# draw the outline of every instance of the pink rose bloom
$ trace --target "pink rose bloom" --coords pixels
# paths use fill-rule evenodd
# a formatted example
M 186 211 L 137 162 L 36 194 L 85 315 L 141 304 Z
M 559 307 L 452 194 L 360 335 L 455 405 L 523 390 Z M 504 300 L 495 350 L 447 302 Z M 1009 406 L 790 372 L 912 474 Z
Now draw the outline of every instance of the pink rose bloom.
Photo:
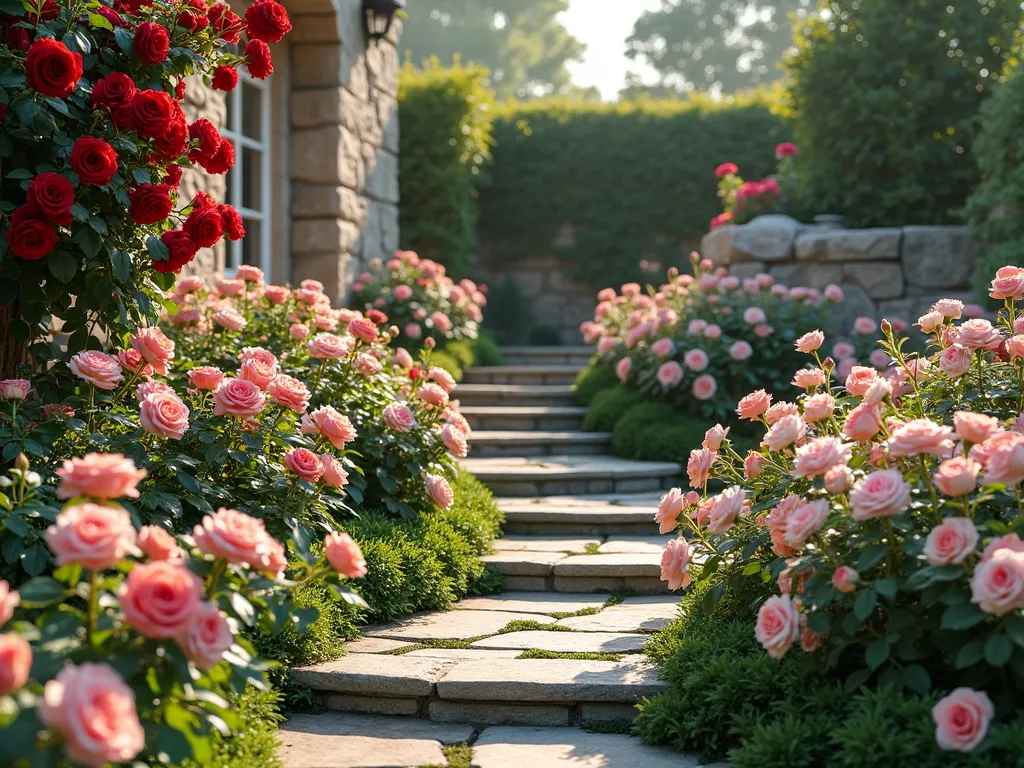
M 721 447 L 722 443 L 728 435 L 730 428 L 724 428 L 721 424 L 717 424 L 706 431 L 704 439 L 702 443 L 702 447 L 711 451 L 718 451 Z
M 834 398 L 828 393 L 820 393 L 807 397 L 804 401 L 804 418 L 806 422 L 813 423 L 823 421 L 829 419 L 834 412 L 835 402 Z
M 624 382 L 628 379 L 632 366 L 632 359 L 627 356 L 619 360 L 615 367 L 616 374 L 620 381 Z
M 88 350 L 76 354 L 68 361 L 68 366 L 72 373 L 98 388 L 107 391 L 115 389 L 124 379 L 121 366 L 114 357 L 96 350 Z
M 700 319 L 695 319 L 688 324 L 687 335 L 692 336 L 701 335 L 708 325 L 707 321 Z
M 677 527 L 679 516 L 687 505 L 686 497 L 679 488 L 672 488 L 669 492 L 662 496 L 654 520 L 659 526 L 659 533 L 664 534 L 669 533 Z
M 31 389 L 31 382 L 24 379 L 7 379 L 0 382 L 0 398 L 9 401 L 17 401 L 24 400 L 28 395 Z
M 427 383 L 421 386 L 417 392 L 418 396 L 426 403 L 431 406 L 441 408 L 446 406 L 449 399 L 445 390 L 435 384 Z
M 716 324 L 709 324 L 704 330 L 703 335 L 710 340 L 716 340 L 721 337 L 722 331 L 720 326 Z
M 373 355 L 366 353 L 360 353 L 356 355 L 353 365 L 356 371 L 366 378 L 371 378 L 379 374 L 382 368 L 380 361 Z
M 616 297 L 616 291 L 612 288 L 605 288 L 598 292 L 597 297 L 598 301 L 600 302 L 613 301 Z
M 219 508 L 216 514 L 204 516 L 200 524 L 193 529 L 193 537 L 197 546 L 202 552 L 215 558 L 223 558 L 234 564 L 247 564 L 258 570 L 269 570 L 268 558 L 277 543 L 267 532 L 263 521 L 233 509 Z
M 403 302 L 407 301 L 413 296 L 413 289 L 407 285 L 402 284 L 396 286 L 393 290 L 393 294 L 396 300 Z
M 769 425 L 773 425 L 786 416 L 799 415 L 799 408 L 793 403 L 782 401 L 771 406 L 765 413 L 765 420 Z
M 141 402 L 148 396 L 156 394 L 176 394 L 172 387 L 160 381 L 150 380 L 142 383 L 137 387 L 136 392 L 137 399 Z
M 799 613 L 794 599 L 788 596 L 772 596 L 763 603 L 758 614 L 755 633 L 758 641 L 773 658 L 780 659 L 786 654 L 791 646 L 798 639 L 800 628 Z
M 280 366 L 275 356 L 266 349 L 247 347 L 242 352 L 240 369 L 238 377 L 253 383 L 262 390 L 265 390 L 270 383 L 280 372 Z
M 797 387 L 810 390 L 825 383 L 825 373 L 820 369 L 814 368 L 812 369 L 802 369 L 796 372 L 791 383 Z
M 983 414 L 966 411 L 959 411 L 954 414 L 954 427 L 957 435 L 961 440 L 971 443 L 982 443 L 1003 431 L 1002 423 L 996 418 Z
M 804 544 L 808 538 L 822 528 L 830 513 L 830 506 L 828 500 L 822 499 L 800 505 L 790 512 L 786 520 L 783 539 L 787 546 L 798 548 Z
M 971 350 L 961 344 L 955 343 L 943 350 L 939 358 L 939 367 L 949 378 L 955 378 L 967 373 L 970 369 L 972 361 L 972 354 Z
M 87 662 L 77 666 L 65 666 L 57 674 L 56 678 L 46 683 L 38 714 L 44 725 L 60 733 L 64 739 L 64 753 L 72 763 L 93 768 L 102 768 L 108 763 L 125 763 L 136 757 L 145 748 L 145 734 L 138 717 L 134 694 L 115 670 L 107 664 Z
M 703 488 L 706 484 L 710 473 L 710 469 L 715 460 L 716 456 L 715 452 L 702 448 L 691 450 L 687 464 L 687 474 L 692 488 L 697 489 Z
M 695 372 L 700 372 L 705 370 L 709 363 L 709 357 L 702 349 L 691 349 L 684 354 L 684 362 L 687 368 Z
M 444 369 L 435 366 L 430 368 L 427 378 L 442 387 L 446 393 L 450 393 L 456 386 L 456 382 L 449 372 Z
M 311 394 L 305 384 L 293 377 L 282 374 L 278 374 L 266 387 L 266 391 L 274 402 L 297 413 L 304 413 L 308 407 Z
M 875 349 L 869 356 L 869 363 L 877 369 L 883 370 L 889 367 L 892 361 L 889 355 L 884 351 L 880 349 Z
M 377 328 L 375 324 L 366 318 L 357 317 L 351 320 L 348 324 L 348 332 L 354 337 L 368 343 L 372 343 L 376 341 L 377 337 Z
M 348 474 L 339 460 L 331 454 L 326 453 L 320 456 L 320 459 L 324 469 L 322 480 L 326 485 L 335 488 L 340 488 L 345 486 L 348 481 Z
M 76 457 L 66 461 L 56 473 L 62 480 L 56 494 L 58 499 L 65 500 L 81 496 L 85 496 L 105 500 L 123 497 L 139 498 L 138 484 L 147 474 L 146 470 L 136 468 L 134 462 L 120 454 L 109 454 L 89 453 L 80 458 Z
M 412 412 L 405 404 L 395 402 L 390 404 L 383 409 L 382 416 L 383 420 L 387 426 L 401 433 L 407 433 L 413 429 L 416 425 L 416 421 Z
M 1017 334 L 1006 341 L 1006 350 L 1011 360 L 1015 360 L 1024 357 L 1024 335 Z
M 406 324 L 404 328 L 403 333 L 411 339 L 419 339 L 422 335 L 422 327 L 417 323 L 411 322 Z
M 753 349 L 749 343 L 743 340 L 734 342 L 730 347 L 729 352 L 730 356 L 733 360 L 742 361 L 749 359 L 753 353 Z
M 879 406 L 865 403 L 861 403 L 848 414 L 843 426 L 843 434 L 846 438 L 858 442 L 868 441 L 881 430 L 882 422 Z
M 48 546 L 54 551 L 57 565 L 76 564 L 93 571 L 105 570 L 135 551 L 136 533 L 127 510 L 119 507 L 111 507 L 88 502 L 65 507 L 57 516 L 55 523 L 48 528 L 45 535 Z
M 13 616 L 15 608 L 20 604 L 20 595 L 17 591 L 11 590 L 8 582 L 4 580 L 0 580 L 0 626 L 6 624 Z
M 146 396 L 140 403 L 140 421 L 144 430 L 159 437 L 170 439 L 180 440 L 188 429 L 189 425 L 189 410 L 182 400 L 175 394 L 166 392 L 157 392 Z
M 234 635 L 225 615 L 212 603 L 208 602 L 200 605 L 193 615 L 186 631 L 177 641 L 185 655 L 201 670 L 209 670 L 222 660 L 224 652 L 230 648 L 234 641 Z
M 845 294 L 839 286 L 834 284 L 828 284 L 824 290 L 824 297 L 829 301 L 833 303 L 840 303 L 845 299 Z
M 818 650 L 824 644 L 825 636 L 815 633 L 809 628 L 806 614 L 801 616 L 800 633 L 801 649 L 806 653 L 812 653 Z
M 824 475 L 831 469 L 837 465 L 844 465 L 849 462 L 851 455 L 851 446 L 842 442 L 838 437 L 820 437 L 812 440 L 796 449 L 796 458 L 794 464 L 793 477 L 812 478 Z
M 929 564 L 935 566 L 955 565 L 963 563 L 975 551 L 979 538 L 978 532 L 970 518 L 948 517 L 932 529 L 926 539 L 923 555 Z
M 880 378 L 876 370 L 873 368 L 862 366 L 854 366 L 846 378 L 845 387 L 850 394 L 856 396 L 861 396 L 865 395 L 870 386 Z
M 981 561 L 986 561 L 991 559 L 997 551 L 1004 549 L 1020 553 L 1024 553 L 1024 543 L 1016 533 L 1010 533 L 993 539 L 986 547 L 982 554 Z
M 186 276 L 178 279 L 174 289 L 175 293 L 182 295 L 199 291 L 206 290 L 206 284 L 203 278 L 199 276 Z
M 615 350 L 619 343 L 617 338 L 613 336 L 605 336 L 598 341 L 597 350 L 598 354 L 603 356 L 608 354 Z
M 964 306 L 963 302 L 959 300 L 946 298 L 938 301 L 933 305 L 932 310 L 939 312 L 945 319 L 959 319 L 963 312 Z
M 654 328 L 652 322 L 643 322 L 633 327 L 626 333 L 625 344 L 627 348 L 632 349 L 636 347 L 640 341 L 653 332 Z
M 760 307 L 752 306 L 745 309 L 743 313 L 743 319 L 746 324 L 754 326 L 765 323 L 767 318 L 765 312 Z
M 1001 482 L 1011 488 L 1024 481 L 1024 436 L 1016 432 L 1002 432 L 988 439 L 981 445 L 971 449 L 971 457 L 974 458 L 976 450 L 981 449 L 980 454 L 986 456 L 982 462 L 985 468 L 985 482 L 989 485 Z
M 323 465 L 316 453 L 304 448 L 296 448 L 288 452 L 284 459 L 284 466 L 303 480 L 314 483 L 320 479 L 324 471 Z
M 739 485 L 728 488 L 713 498 L 713 505 L 709 508 L 707 529 L 709 533 L 716 534 L 724 533 L 732 527 L 736 518 L 743 509 L 745 498 L 745 490 Z
M 265 395 L 258 385 L 246 379 L 234 378 L 224 378 L 220 386 L 213 394 L 215 416 L 228 415 L 240 418 L 251 418 L 256 416 L 262 411 L 265 404 Z
M 657 372 L 656 377 L 661 386 L 667 389 L 675 386 L 680 382 L 683 377 L 683 370 L 679 363 L 674 361 L 670 361 L 661 365 Z M 690 350 L 692 352 L 697 350 Z
M 849 500 L 853 519 L 859 521 L 882 517 L 889 517 L 902 514 L 909 508 L 911 500 L 911 485 L 904 480 L 902 473 L 897 470 L 877 470 L 858 481 L 850 492 Z
M 936 742 L 942 750 L 970 753 L 983 742 L 995 713 L 994 707 L 988 696 L 983 692 L 966 687 L 960 687 L 955 689 L 948 695 L 935 704 L 932 710 L 932 718 L 936 726 Z
M 328 438 L 332 445 L 339 450 L 344 449 L 345 445 L 355 439 L 356 433 L 350 420 L 331 406 L 324 405 L 302 416 L 300 427 L 301 434 L 318 434 Z
M 351 352 L 354 344 L 351 337 L 341 337 L 328 333 L 319 333 L 307 342 L 307 346 L 311 357 L 322 360 L 346 358 Z
M 831 494 L 837 495 L 847 492 L 853 484 L 853 475 L 848 466 L 842 464 L 834 466 L 827 471 L 824 476 L 824 486 L 826 491 Z
M 744 476 L 746 480 L 753 480 L 761 474 L 765 459 L 762 455 L 750 450 L 744 460 Z
M 685 539 L 679 538 L 669 541 L 663 552 L 661 560 L 661 573 L 660 580 L 668 583 L 668 588 L 673 591 L 688 586 L 691 580 L 689 569 L 690 556 L 689 547 Z
M 1001 333 L 986 319 L 977 318 L 967 321 L 954 329 L 954 342 L 971 350 L 978 349 L 996 350 L 1004 340 Z
M 258 285 L 262 285 L 264 281 L 264 274 L 262 270 L 252 265 L 243 264 L 236 269 L 235 277 L 240 280 Z
M 461 459 L 466 457 L 468 453 L 468 446 L 465 434 L 459 429 L 451 424 L 447 424 L 441 428 L 440 434 L 442 442 L 454 457 Z
M 322 292 L 319 290 L 300 288 L 294 291 L 295 298 L 300 302 L 307 305 L 315 305 L 322 297 Z
M 711 374 L 702 374 L 695 379 L 691 388 L 692 393 L 697 400 L 705 401 L 711 399 L 715 394 L 717 390 L 717 381 Z
M 289 334 L 292 339 L 299 341 L 304 339 L 308 336 L 310 332 L 308 327 L 302 324 L 294 323 L 289 327 Z
M 878 327 L 876 322 L 872 318 L 862 316 L 855 319 L 854 330 L 858 335 L 869 335 L 875 332 Z
M 855 569 L 848 565 L 844 565 L 837 568 L 833 573 L 831 580 L 835 589 L 841 593 L 850 593 L 854 591 L 859 580 L 859 575 Z
M 994 299 L 1010 299 L 1019 300 L 1024 298 L 1024 269 L 1016 266 L 1005 266 L 997 270 L 995 277 L 991 283 L 989 296 Z
M 737 409 L 737 413 L 741 419 L 755 421 L 770 408 L 772 397 L 764 389 L 754 391 L 740 400 Z
M 408 351 L 403 348 L 398 348 L 394 353 L 391 359 L 391 364 L 403 370 L 407 370 L 413 366 L 414 362 Z
M 653 353 L 660 358 L 663 359 L 671 355 L 674 350 L 674 345 L 671 339 L 666 337 L 657 340 L 650 346 Z
M 269 285 L 264 288 L 264 296 L 269 300 L 271 304 L 278 305 L 282 304 L 287 300 L 290 295 L 290 290 L 285 286 Z
M 824 333 L 820 330 L 815 330 L 805 334 L 796 340 L 795 344 L 795 348 L 799 351 L 809 354 L 819 349 L 824 342 Z
M 451 330 L 453 326 L 452 322 L 447 315 L 439 311 L 431 313 L 430 318 L 435 328 L 442 333 L 446 333 Z
M 945 456 L 951 455 L 953 450 L 952 429 L 934 422 L 929 419 L 924 418 L 910 421 L 893 431 L 886 444 L 892 457 L 910 457 L 922 455 Z
M 942 462 L 933 478 L 935 484 L 943 494 L 953 497 L 965 495 L 974 491 L 977 485 L 977 478 L 982 466 L 971 458 L 957 457 Z
M 223 372 L 219 368 L 208 366 L 191 369 L 188 374 L 190 383 L 197 389 L 209 391 L 215 391 L 219 386 L 224 376 Z
M 367 566 L 359 545 L 346 533 L 332 532 L 326 536 L 324 544 L 326 557 L 331 567 L 347 578 L 363 578 L 367 572 Z
M 621 293 L 623 296 L 630 297 L 638 296 L 641 291 L 641 286 L 637 283 L 627 283 L 621 286 Z
M 429 497 L 437 506 L 443 510 L 449 509 L 454 500 L 454 492 L 446 479 L 442 476 L 429 473 L 425 475 L 424 482 L 426 492 Z
M 761 323 L 754 327 L 755 336 L 762 339 L 769 338 L 774 332 L 773 327 L 765 323 Z
M 944 317 L 941 313 L 933 309 L 920 317 L 916 325 L 920 328 L 922 332 L 928 334 L 933 332 L 943 325 Z
M 30 673 L 32 661 L 32 652 L 29 643 L 19 635 L 8 633 L 0 636 L 0 695 L 6 695 L 18 691 L 27 683 Z
M 323 292 L 324 286 L 322 282 L 314 279 L 305 279 L 300 282 L 300 289 L 303 290 L 313 292 L 318 294 Z
M 151 525 L 142 527 L 138 533 L 137 542 L 139 549 L 151 560 L 165 560 L 175 562 L 181 562 L 183 558 L 183 552 L 174 536 L 162 528 Z
M 240 279 L 222 279 L 217 282 L 216 288 L 218 293 L 222 296 L 241 296 L 245 291 L 246 287 L 244 281 Z
M 246 327 L 248 323 L 243 315 L 233 308 L 229 307 L 224 307 L 214 312 L 212 320 L 219 326 L 227 330 L 234 331 L 240 331 Z
M 202 584 L 198 578 L 182 565 L 164 561 L 153 561 L 134 566 L 119 594 L 126 622 L 142 635 L 151 639 L 165 639 L 180 636 L 185 632 L 193 616 L 200 606 L 202 598 Z
M 761 443 L 771 451 L 776 452 L 781 450 L 800 441 L 806 433 L 807 425 L 799 415 L 787 415 L 772 425 Z
M 1024 554 L 1010 549 L 998 549 L 977 565 L 970 583 L 973 603 L 977 604 L 983 611 L 992 615 L 1000 616 L 1024 608 Z
M 863 397 L 862 403 L 869 406 L 882 404 L 886 397 L 892 396 L 892 384 L 884 378 L 880 378 L 869 386 Z
M 139 327 L 130 340 L 131 347 L 152 365 L 156 373 L 164 375 L 167 373 L 167 365 L 175 358 L 175 343 L 169 339 L 157 328 L 152 327 L 148 328 Z

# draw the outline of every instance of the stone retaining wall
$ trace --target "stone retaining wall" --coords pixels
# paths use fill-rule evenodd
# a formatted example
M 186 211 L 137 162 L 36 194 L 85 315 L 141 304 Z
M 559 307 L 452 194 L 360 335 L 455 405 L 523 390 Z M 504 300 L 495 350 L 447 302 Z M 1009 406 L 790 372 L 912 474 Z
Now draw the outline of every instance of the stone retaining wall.
M 787 216 L 762 216 L 744 225 L 722 227 L 703 237 L 701 253 L 718 265 L 728 266 L 733 274 L 744 277 L 765 271 L 784 284 L 821 288 L 832 283 L 842 286 L 847 299 L 838 309 L 837 329 L 846 332 L 856 316 L 900 317 L 913 321 L 926 312 L 935 299 L 946 297 L 974 301 L 969 287 L 976 263 L 976 249 L 964 226 L 908 226 L 896 228 L 846 229 L 802 225 Z

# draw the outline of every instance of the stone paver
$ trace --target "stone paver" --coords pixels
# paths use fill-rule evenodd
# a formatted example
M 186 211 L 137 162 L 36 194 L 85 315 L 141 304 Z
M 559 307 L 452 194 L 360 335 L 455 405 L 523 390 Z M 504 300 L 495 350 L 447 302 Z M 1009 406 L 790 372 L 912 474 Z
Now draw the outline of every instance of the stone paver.
M 556 576 L 577 577 L 612 577 L 627 578 L 634 577 L 661 578 L 660 554 L 646 553 L 576 555 L 563 558 L 554 564 L 553 571 Z
M 468 660 L 481 660 L 503 658 L 514 658 L 519 655 L 520 651 L 503 649 L 494 650 L 474 647 L 467 649 L 428 648 L 410 652 L 406 655 L 414 657 L 446 659 L 459 661 Z
M 347 643 L 345 647 L 347 653 L 383 653 L 413 646 L 415 643 L 404 641 L 400 641 L 374 637 L 362 637 L 357 640 Z
M 565 558 L 567 553 L 561 552 L 534 552 L 512 551 L 510 552 L 502 552 L 482 557 L 481 561 L 491 568 L 509 576 L 546 576 L 551 574 L 554 564 Z
M 566 706 L 537 704 L 458 702 L 438 700 L 430 702 L 429 715 L 432 720 L 439 722 L 473 723 L 479 725 L 526 725 L 567 726 L 570 720 L 570 709 Z
M 599 554 L 637 553 L 661 555 L 672 536 L 612 536 L 597 549 Z
M 662 629 L 677 618 L 679 614 L 679 596 L 668 595 L 663 597 L 638 597 L 628 598 L 618 605 L 609 606 L 597 614 L 589 616 L 580 616 L 561 619 L 558 623 L 572 629 L 590 632 L 629 632 L 639 630 L 652 631 Z
M 292 668 L 291 675 L 296 684 L 307 686 L 315 690 L 364 695 L 422 697 L 431 695 L 435 684 L 455 662 L 436 658 L 411 658 L 407 655 L 398 656 L 365 654 L 350 654 L 336 660 L 309 667 Z
M 595 632 L 566 632 L 531 630 L 499 635 L 474 642 L 472 647 L 486 649 L 537 649 L 562 653 L 635 653 L 641 650 L 647 639 L 645 635 L 638 634 Z
M 461 465 L 485 482 L 489 479 L 506 480 L 541 480 L 554 478 L 603 480 L 613 478 L 676 477 L 680 471 L 680 466 L 673 462 L 649 462 L 630 460 L 607 456 L 571 456 L 534 457 L 518 457 L 475 459 L 464 459 Z
M 590 608 L 599 609 L 603 607 L 606 598 L 589 595 L 559 594 L 547 592 L 505 592 L 500 594 L 482 597 L 466 598 L 456 606 L 461 609 L 482 610 L 495 610 L 526 613 L 552 614 L 559 613 L 571 613 Z
M 422 640 L 465 639 L 495 634 L 509 623 L 518 620 L 530 620 L 545 623 L 553 621 L 551 618 L 534 614 L 522 614 L 511 612 L 459 610 L 455 611 L 422 615 L 388 625 L 370 628 L 363 633 L 369 637 L 382 637 L 399 640 Z
M 508 536 L 494 542 L 494 549 L 499 552 L 523 551 L 538 552 L 557 552 L 568 553 L 572 552 L 581 553 L 586 551 L 588 546 L 598 547 L 602 543 L 601 539 L 596 537 L 588 538 L 552 536 Z

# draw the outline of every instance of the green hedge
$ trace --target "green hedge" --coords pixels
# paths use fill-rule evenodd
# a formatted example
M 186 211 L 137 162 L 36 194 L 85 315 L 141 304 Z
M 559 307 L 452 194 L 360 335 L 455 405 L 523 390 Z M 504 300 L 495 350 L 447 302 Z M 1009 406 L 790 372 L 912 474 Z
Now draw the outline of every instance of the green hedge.
M 710 219 L 722 209 L 716 194 L 715 166 L 726 161 L 736 162 L 747 177 L 759 178 L 775 171 L 774 145 L 791 137 L 783 119 L 771 112 L 773 93 L 759 92 L 717 102 L 700 96 L 687 100 L 604 103 L 551 99 L 501 105 L 494 126 L 495 149 L 487 171 L 488 183 L 481 191 L 480 241 L 486 244 L 496 265 L 535 251 L 548 252 L 563 226 L 572 225 L 574 243 L 553 249 L 565 260 L 567 271 L 604 286 L 651 276 L 641 268 L 641 260 L 664 267 L 689 263 L 686 242 L 697 240 L 707 232 Z
M 476 244 L 477 207 L 476 186 L 481 167 L 489 155 L 493 114 L 493 93 L 485 84 L 490 72 L 486 68 L 459 65 L 443 69 L 435 58 L 420 70 L 407 63 L 401 70 L 399 88 L 400 145 L 399 160 L 400 192 L 400 232 L 402 247 L 444 264 L 455 278 L 465 276 L 473 263 Z

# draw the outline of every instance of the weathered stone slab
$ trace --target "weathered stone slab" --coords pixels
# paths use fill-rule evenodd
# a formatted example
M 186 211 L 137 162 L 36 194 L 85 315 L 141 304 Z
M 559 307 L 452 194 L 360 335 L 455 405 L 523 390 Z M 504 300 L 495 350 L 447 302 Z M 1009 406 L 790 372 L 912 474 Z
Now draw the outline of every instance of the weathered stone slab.
M 667 544 L 674 537 L 666 535 L 667 536 L 611 536 L 599 549 L 599 554 L 620 554 L 629 553 L 656 554 L 660 557 Z
M 977 252 L 976 244 L 969 236 L 966 227 L 946 226 L 909 226 L 903 228 L 903 266 L 908 282 L 916 286 L 938 289 L 968 288 L 976 264 Z
M 554 565 L 555 576 L 578 577 L 661 577 L 660 553 L 625 553 L 622 554 L 574 555 L 562 559 Z
M 364 635 L 370 637 L 385 637 L 390 639 L 413 640 L 465 639 L 495 634 L 510 622 L 518 620 L 529 620 L 547 623 L 555 621 L 549 617 L 509 612 L 457 610 L 416 616 L 390 625 L 364 629 Z
M 840 283 L 843 278 L 843 268 L 841 264 L 819 263 L 790 263 L 772 266 L 768 273 L 777 281 L 788 287 L 795 287 L 799 286 L 819 289 L 824 289 L 827 285 Z
M 681 754 L 668 748 L 644 745 L 637 739 L 626 735 L 589 733 L 574 728 L 504 727 L 486 728 L 474 744 L 472 765 L 476 768 L 520 768 L 527 766 L 546 768 L 565 765 L 574 768 L 616 768 L 620 766 L 632 768 L 699 768 L 698 756 Z
M 749 261 L 731 266 L 729 270 L 730 274 L 738 278 L 743 279 L 753 278 L 758 274 L 767 272 L 767 266 L 764 262 L 758 261 Z
M 416 715 L 418 711 L 420 700 L 415 698 L 395 698 L 341 694 L 334 694 L 327 697 L 326 702 L 327 709 L 336 711 L 371 714 L 409 716 Z
M 571 577 L 555 576 L 553 584 L 554 591 L 565 593 L 610 593 L 627 591 L 640 595 L 659 595 L 667 592 L 667 583 L 655 577 Z
M 426 648 L 417 651 L 413 651 L 405 655 L 416 657 L 436 658 L 460 661 L 471 660 L 481 660 L 503 658 L 514 658 L 519 655 L 519 651 L 513 650 L 490 650 L 474 648 L 465 649 Z
M 538 649 L 560 653 L 635 653 L 640 651 L 648 639 L 646 635 L 608 632 L 569 632 L 530 630 L 499 635 L 474 642 L 472 647 L 484 649 Z
M 833 315 L 835 322 L 835 326 L 841 335 L 848 335 L 852 332 L 856 318 L 861 316 L 876 317 L 877 313 L 877 305 L 862 287 L 854 283 L 845 282 L 840 285 L 845 295 L 844 301 L 833 306 Z
M 364 695 L 417 697 L 428 696 L 433 692 L 435 683 L 452 666 L 453 662 L 435 658 L 410 658 L 406 655 L 399 656 L 364 654 L 351 654 L 336 660 L 313 666 L 293 668 L 290 673 L 296 683 L 307 686 L 315 690 Z
M 544 726 L 568 726 L 570 710 L 568 706 L 537 705 L 506 703 L 491 704 L 472 702 L 455 702 L 440 700 L 430 702 L 429 709 L 430 719 L 435 722 L 468 723 L 479 725 L 521 725 Z
M 558 623 L 573 629 L 589 632 L 629 632 L 639 630 L 661 630 L 678 617 L 680 597 L 673 595 L 661 597 L 638 597 L 628 598 L 622 603 L 606 608 L 596 615 L 573 617 L 562 619 Z
M 412 646 L 416 644 L 411 642 L 392 640 L 384 638 L 368 637 L 362 637 L 357 640 L 347 643 L 345 649 L 347 653 L 373 653 L 371 654 L 384 653 Z
M 844 265 L 844 280 L 856 283 L 862 287 L 871 298 L 876 300 L 897 298 L 903 295 L 904 287 L 903 270 L 898 262 L 861 262 Z
M 584 724 L 609 722 L 634 719 L 638 713 L 634 705 L 619 703 L 583 703 L 580 708 L 581 722 Z
M 553 564 L 567 557 L 565 552 L 529 552 L 517 551 L 515 552 L 503 552 L 482 557 L 481 561 L 487 566 L 508 576 L 546 576 L 552 573 Z
M 810 229 L 798 235 L 794 243 L 794 253 L 797 261 L 820 261 L 826 258 L 827 243 L 826 232 L 820 230 Z
M 588 546 L 597 546 L 601 544 L 601 539 L 595 538 L 561 537 L 553 536 L 511 536 L 494 541 L 494 548 L 499 552 L 558 552 L 562 553 L 577 552 L 585 552 Z
M 602 609 L 605 599 L 584 595 L 557 594 L 546 592 L 506 592 L 501 594 L 482 597 L 473 597 L 462 600 L 458 605 L 458 609 L 481 610 L 492 610 L 542 614 L 569 613 L 589 608 Z
M 524 591 L 534 591 L 545 590 L 549 588 L 550 577 L 538 576 L 511 576 L 506 574 L 504 577 L 505 588 L 509 590 Z
M 833 262 L 864 261 L 898 259 L 900 254 L 899 246 L 902 230 L 898 228 L 874 228 L 872 229 L 842 230 L 832 230 L 824 234 L 826 242 L 826 259 Z
M 791 257 L 794 241 L 801 227 L 796 220 L 784 215 L 765 215 L 757 217 L 746 224 L 732 228 L 730 244 L 733 261 L 757 260 L 771 262 L 786 260 Z
M 443 699 L 525 702 L 605 701 L 632 702 L 644 696 L 652 696 L 667 690 L 668 684 L 657 679 L 655 667 L 642 662 L 609 662 L 595 661 L 514 659 L 491 661 L 467 661 L 455 665 L 437 685 L 438 696 Z
M 731 241 L 731 231 L 736 227 L 730 226 L 723 226 L 708 233 L 701 239 L 700 252 L 703 257 L 710 259 L 717 266 L 726 266 L 732 264 Z

